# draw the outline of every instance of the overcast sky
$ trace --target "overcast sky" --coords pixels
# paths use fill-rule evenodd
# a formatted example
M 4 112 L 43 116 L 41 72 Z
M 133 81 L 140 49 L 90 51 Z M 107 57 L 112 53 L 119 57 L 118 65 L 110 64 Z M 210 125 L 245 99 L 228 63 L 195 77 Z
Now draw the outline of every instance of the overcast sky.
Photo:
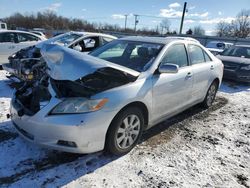
M 162 0 L 102 0 L 104 1 L 96 0 L 0 0 L 0 18 L 3 18 L 16 12 L 27 13 L 35 13 L 38 11 L 50 10 L 54 11 L 59 15 L 60 15 L 72 18 L 80 18 L 85 19 L 91 22 L 106 22 L 112 24 L 118 24 L 124 28 L 124 15 L 128 14 L 128 27 L 134 28 L 134 18 L 133 14 L 139 14 L 139 20 L 138 27 L 156 28 L 163 18 L 168 18 L 171 22 L 171 30 L 179 30 L 180 20 L 182 12 L 184 1 L 180 0 L 176 1 Z M 206 30 L 206 34 L 210 35 L 214 32 L 216 24 L 220 21 L 230 22 L 234 19 L 238 12 L 245 8 L 250 9 L 250 0 L 186 0 L 188 12 L 186 14 L 184 28 L 184 32 L 189 28 L 197 25 L 201 25 Z

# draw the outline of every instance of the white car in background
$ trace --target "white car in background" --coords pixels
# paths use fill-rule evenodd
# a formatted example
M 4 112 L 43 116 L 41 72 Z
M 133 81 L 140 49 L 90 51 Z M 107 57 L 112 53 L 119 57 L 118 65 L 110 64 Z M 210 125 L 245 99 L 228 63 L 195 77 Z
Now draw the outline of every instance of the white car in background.
M 46 40 L 47 39 L 43 37 L 29 32 L 13 30 L 0 30 L 0 66 L 5 63 L 8 63 L 8 57 L 14 53 L 22 49 L 36 44 L 39 42 Z
M 117 37 L 110 35 L 100 33 L 82 32 L 77 32 L 71 31 L 51 38 L 45 41 L 41 42 L 37 44 L 21 50 L 15 53 L 9 57 L 9 62 L 2 65 L 3 69 L 18 78 L 22 80 L 27 80 L 27 78 L 32 79 L 37 78 L 35 79 L 40 79 L 44 74 L 43 70 L 47 68 L 44 63 L 45 62 L 40 60 L 41 55 L 40 50 L 43 45 L 50 44 L 55 44 L 76 50 L 83 53 L 88 53 L 101 46 L 117 38 Z
M 215 55 L 217 55 L 222 52 L 226 49 L 230 48 L 233 44 L 233 43 L 224 42 L 220 41 L 211 41 L 206 44 L 206 48 L 212 53 Z

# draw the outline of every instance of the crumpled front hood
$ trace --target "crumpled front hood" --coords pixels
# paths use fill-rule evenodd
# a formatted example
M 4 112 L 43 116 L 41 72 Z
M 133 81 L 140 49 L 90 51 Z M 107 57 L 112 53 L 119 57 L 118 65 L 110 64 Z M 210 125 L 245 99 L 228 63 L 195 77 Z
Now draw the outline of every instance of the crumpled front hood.
M 250 64 L 250 59 L 248 58 L 239 57 L 227 56 L 220 55 L 216 56 L 218 58 L 222 61 L 231 62 L 243 64 Z
M 85 76 L 94 72 L 98 69 L 106 67 L 110 67 L 121 71 L 137 77 L 140 73 L 131 69 L 115 64 L 109 62 L 89 55 L 84 54 L 80 52 L 67 48 L 68 47 L 59 46 L 55 44 L 44 44 L 41 50 L 42 57 L 46 62 L 49 68 L 48 73 L 53 79 L 58 80 L 76 80 L 81 77 Z

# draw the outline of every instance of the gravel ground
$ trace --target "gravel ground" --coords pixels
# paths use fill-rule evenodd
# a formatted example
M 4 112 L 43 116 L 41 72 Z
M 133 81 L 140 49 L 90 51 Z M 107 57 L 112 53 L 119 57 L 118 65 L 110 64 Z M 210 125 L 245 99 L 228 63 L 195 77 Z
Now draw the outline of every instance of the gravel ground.
M 229 83 L 223 83 L 212 108 L 205 110 L 198 105 L 152 128 L 145 133 L 140 144 L 128 154 L 119 158 L 112 156 L 106 155 L 101 152 L 88 155 L 81 155 L 62 153 L 40 148 L 21 139 L 16 133 L 10 121 L 6 118 L 9 108 L 10 98 L 13 90 L 8 86 L 9 81 L 6 79 L 4 71 L 0 71 L 0 182 L 1 187 L 103 187 L 223 187 L 250 187 L 250 86 L 241 86 Z

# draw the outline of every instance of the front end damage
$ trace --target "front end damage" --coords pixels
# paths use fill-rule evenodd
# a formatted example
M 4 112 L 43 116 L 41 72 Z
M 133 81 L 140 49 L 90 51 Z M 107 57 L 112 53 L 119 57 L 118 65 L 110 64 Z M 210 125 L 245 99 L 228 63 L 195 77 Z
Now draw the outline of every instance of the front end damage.
M 39 80 L 43 76 L 46 71 L 46 63 L 41 57 L 40 49 L 35 46 L 32 46 L 27 48 L 23 49 L 12 55 L 7 59 L 9 59 L 9 63 L 3 65 L 3 68 L 13 76 L 17 78 L 21 81 L 32 81 Z
M 32 116 L 41 110 L 45 106 L 46 106 L 53 97 L 63 101 L 66 98 L 80 97 L 89 99 L 93 96 L 104 91 L 127 84 L 136 80 L 139 74 L 135 71 L 128 72 L 126 68 L 123 71 L 121 67 L 117 68 L 113 65 L 98 59 L 63 47 L 52 45 L 48 45 L 42 52 L 43 56 L 42 58 L 46 60 L 48 67 L 47 73 L 38 80 L 34 82 L 25 82 L 23 86 L 17 89 L 11 104 L 17 109 L 18 115 L 20 117 L 24 115 Z
M 89 112 L 93 113 L 76 112 L 72 113 L 62 113 L 59 109 L 55 114 L 54 111 L 60 104 L 65 104 L 65 101 L 71 101 L 76 99 L 84 102 L 79 106 L 82 107 L 88 100 L 88 104 L 93 105 L 95 95 L 104 91 L 133 82 L 137 79 L 136 73 L 129 74 L 126 70 L 122 71 L 120 67 L 117 69 L 102 62 L 94 58 L 73 53 L 67 50 L 63 54 L 64 49 L 59 49 L 55 47 L 55 51 L 47 50 L 43 53 L 43 57 L 48 64 L 49 68 L 48 75 L 48 79 L 44 79 L 34 82 L 26 82 L 21 88 L 17 89 L 13 96 L 10 111 L 13 124 L 20 136 L 29 141 L 49 148 L 68 152 L 79 153 L 90 153 L 99 151 L 104 148 L 104 142 L 107 129 L 117 112 L 114 110 L 97 110 L 94 112 L 92 107 Z M 71 105 L 66 105 L 68 110 Z

